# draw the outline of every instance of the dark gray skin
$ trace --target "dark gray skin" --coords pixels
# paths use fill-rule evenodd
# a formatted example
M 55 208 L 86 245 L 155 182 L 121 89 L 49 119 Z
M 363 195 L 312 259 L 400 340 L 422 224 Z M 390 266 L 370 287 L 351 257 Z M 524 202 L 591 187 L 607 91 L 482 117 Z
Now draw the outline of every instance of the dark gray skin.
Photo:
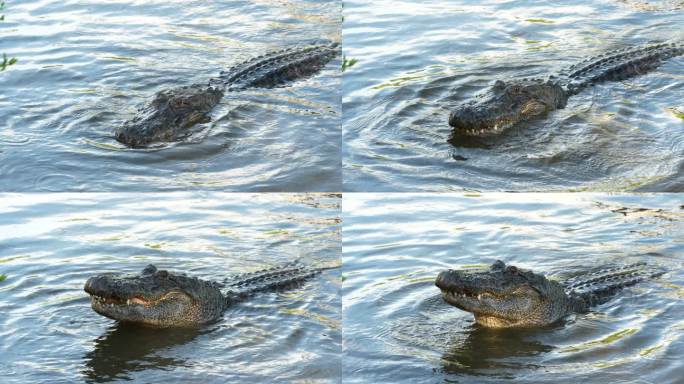
M 590 58 L 546 79 L 527 79 L 504 82 L 500 80 L 496 81 L 492 87 L 473 101 L 457 106 L 449 115 L 449 125 L 455 128 L 456 132 L 471 135 L 494 133 L 521 122 L 545 116 L 551 111 L 564 108 L 568 99 L 590 85 L 606 81 L 617 81 L 640 75 L 653 70 L 670 58 L 684 54 L 684 46 L 676 43 L 653 45 L 626 49 Z
M 116 140 L 132 147 L 142 147 L 150 143 L 163 141 L 167 142 L 175 140 L 181 135 L 186 134 L 190 128 L 199 123 L 205 123 L 210 121 L 209 114 L 219 102 L 223 96 L 223 92 L 219 88 L 196 84 L 158 92 L 153 100 L 147 105 L 141 107 L 135 117 L 123 124 L 115 133 Z
M 585 313 L 592 306 L 606 302 L 621 289 L 647 279 L 661 275 L 665 271 L 641 263 L 601 270 L 561 282 L 550 280 L 540 274 L 506 265 L 499 259 L 487 271 L 448 270 L 440 273 L 435 282 L 446 302 L 460 309 L 473 313 L 476 322 L 482 326 L 494 328 L 523 327 L 539 327 L 552 324 L 572 313 Z
M 104 274 L 88 278 L 83 290 L 90 295 L 92 309 L 99 314 L 118 321 L 141 324 L 157 327 L 193 327 L 218 321 L 228 307 L 247 298 L 252 294 L 259 291 L 281 289 L 303 281 L 328 268 L 308 268 L 294 263 L 283 266 L 236 276 L 230 283 L 222 284 L 161 270 L 150 264 L 137 276 Z M 221 288 L 227 291 L 222 293 Z
M 479 101 L 470 103 L 459 107 L 450 114 L 449 121 L 450 125 L 460 131 L 472 134 L 483 132 L 495 132 L 515 124 L 566 106 L 569 95 L 559 83 L 549 80 L 545 82 L 537 80 L 525 80 L 508 83 L 498 80 L 487 93 Z
M 327 45 L 315 45 L 290 48 L 257 57 L 239 64 L 221 73 L 218 78 L 210 80 L 208 84 L 198 84 L 160 91 L 151 102 L 139 108 L 136 116 L 124 123 L 115 133 L 116 140 L 130 147 L 143 147 L 151 143 L 175 141 L 187 135 L 190 128 L 197 124 L 210 122 L 209 114 L 220 101 L 226 92 L 234 92 L 252 88 L 273 88 L 289 82 L 311 76 L 319 71 L 340 52 L 337 42 Z

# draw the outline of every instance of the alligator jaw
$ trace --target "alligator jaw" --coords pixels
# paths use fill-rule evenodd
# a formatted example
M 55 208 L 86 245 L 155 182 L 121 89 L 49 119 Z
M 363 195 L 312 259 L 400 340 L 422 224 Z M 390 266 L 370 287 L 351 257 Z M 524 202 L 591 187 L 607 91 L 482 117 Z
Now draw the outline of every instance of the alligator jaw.
M 486 92 L 480 96 L 478 101 L 460 105 L 449 115 L 449 124 L 461 133 L 471 135 L 487 133 L 495 133 L 522 121 L 528 120 L 559 108 L 563 108 L 566 104 L 568 96 L 562 87 L 557 83 L 551 80 L 545 81 L 538 79 L 530 80 L 525 79 L 506 83 L 498 81 Z
M 180 275 L 175 275 L 163 270 L 159 271 L 151 264 L 137 276 L 104 274 L 90 277 L 85 284 L 84 291 L 90 295 L 91 307 L 97 313 L 115 320 L 159 327 L 191 327 L 217 320 L 225 307 L 225 299 L 217 287 L 212 283 Z
M 103 307 L 107 306 L 111 307 L 115 306 L 132 305 L 142 305 L 146 306 L 150 304 L 150 301 L 140 297 L 136 296 L 131 298 L 123 299 L 93 295 L 91 295 L 91 305 L 94 307 Z
M 130 147 L 143 147 L 149 143 L 158 141 L 167 142 L 176 140 L 188 134 L 189 129 L 197 124 L 210 121 L 209 113 L 219 102 L 223 96 L 223 92 L 217 88 L 197 84 L 159 92 L 152 101 L 140 108 L 135 117 L 125 122 L 115 133 L 116 140 Z
M 448 270 L 440 273 L 436 279 L 435 284 L 441 291 L 443 299 L 448 303 L 462 310 L 473 313 L 477 323 L 489 327 L 509 327 L 515 324 L 517 320 L 507 318 L 507 314 L 503 311 L 497 311 L 497 302 L 506 300 L 505 294 L 493 290 L 494 285 L 485 283 L 484 280 L 476 278 L 471 279 L 469 275 L 460 271 Z
M 568 313 L 568 299 L 563 288 L 559 283 L 547 280 L 544 276 L 512 266 L 507 266 L 501 261 L 497 261 L 487 270 L 449 270 L 441 272 L 436 279 L 435 284 L 441 291 L 446 302 L 460 309 L 473 313 L 477 323 L 483 326 L 496 328 L 541 326 L 553 323 Z

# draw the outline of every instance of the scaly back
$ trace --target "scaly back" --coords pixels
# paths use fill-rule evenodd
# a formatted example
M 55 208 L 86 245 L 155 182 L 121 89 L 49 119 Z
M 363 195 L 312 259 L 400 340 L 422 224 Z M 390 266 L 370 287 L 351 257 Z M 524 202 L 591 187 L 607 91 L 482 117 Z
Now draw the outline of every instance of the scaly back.
M 660 65 L 667 59 L 684 54 L 684 45 L 677 43 L 662 43 L 628 48 L 592 57 L 569 67 L 559 73 L 561 83 L 570 95 L 576 94 L 584 88 L 589 85 L 605 81 L 617 81 L 640 75 L 652 70 Z
M 212 84 L 218 83 L 224 85 L 230 91 L 236 91 L 251 88 L 271 88 L 292 81 L 313 75 L 334 58 L 339 52 L 338 43 L 333 43 L 329 45 L 317 45 L 289 48 L 262 55 L 236 65 L 226 71 L 221 72 L 220 78 L 212 80 Z
M 313 268 L 304 266 L 295 262 L 268 269 L 237 275 L 226 280 L 223 285 L 227 290 L 226 295 L 229 299 L 236 300 L 243 299 L 256 292 L 263 291 L 274 291 L 287 288 L 304 281 L 316 275 L 324 270 L 334 268 L 330 267 Z
M 569 279 L 561 283 L 564 287 L 565 291 L 568 296 L 581 299 L 589 306 L 597 305 L 603 303 L 608 300 L 619 290 L 625 287 L 633 285 L 644 280 L 656 277 L 666 273 L 662 268 L 657 267 L 642 262 L 634 264 L 609 268 L 603 268 L 594 272 Z

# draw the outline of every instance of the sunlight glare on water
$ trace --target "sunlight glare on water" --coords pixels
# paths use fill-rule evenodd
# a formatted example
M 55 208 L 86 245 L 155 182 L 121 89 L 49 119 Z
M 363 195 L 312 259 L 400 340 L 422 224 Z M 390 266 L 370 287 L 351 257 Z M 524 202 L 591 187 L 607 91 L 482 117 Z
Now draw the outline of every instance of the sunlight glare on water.
M 231 275 L 264 269 L 294 261 L 313 266 L 340 266 L 340 195 L 268 195 L 167 193 L 161 194 L 37 194 L 0 196 L 0 307 L 4 308 L 0 322 L 0 358 L 3 368 L 3 383 L 107 382 L 112 380 L 141 382 L 194 381 L 201 376 L 203 382 L 261 382 L 311 380 L 319 382 L 338 382 L 340 375 L 339 355 L 341 346 L 340 287 L 339 269 L 330 269 L 289 290 L 261 293 L 228 308 L 219 322 L 194 329 L 157 329 L 118 323 L 94 313 L 83 287 L 90 276 L 108 272 L 137 274 L 149 263 L 176 273 L 183 273 L 219 283 Z
M 684 356 L 684 339 L 682 331 L 683 304 L 684 210 L 676 195 L 611 196 L 595 194 L 498 194 L 476 195 L 444 194 L 346 194 L 344 203 L 343 268 L 344 325 L 343 376 L 348 383 L 388 382 L 399 383 L 500 383 L 503 379 L 533 383 L 631 381 L 635 371 L 645 382 L 674 383 L 681 377 L 681 360 Z M 669 270 L 665 275 L 623 290 L 610 301 L 595 308 L 588 314 L 573 314 L 564 321 L 545 328 L 497 330 L 476 326 L 471 314 L 444 303 L 433 281 L 439 272 L 448 269 L 484 269 L 497 260 L 541 273 L 553 279 L 562 279 L 581 274 L 594 267 L 646 262 Z
M 19 59 L 19 63 L 0 73 L 0 117 L 0 191 L 148 191 L 171 190 L 273 191 L 340 191 L 340 59 L 334 59 L 319 74 L 278 89 L 259 89 L 226 94 L 211 114 L 212 122 L 200 125 L 180 142 L 154 145 L 150 148 L 132 150 L 115 141 L 113 132 L 159 91 L 197 83 L 205 83 L 233 65 L 274 50 L 321 41 L 340 41 L 340 4 L 335 1 L 312 2 L 304 1 L 266 2 L 261 1 L 181 2 L 155 1 L 16 1 L 7 2 L 4 22 L 0 23 L 0 51 Z
M 683 134 L 682 106 L 684 57 L 673 58 L 649 73 L 627 80 L 600 84 L 570 98 L 567 107 L 550 113 L 546 118 L 522 123 L 492 135 L 476 137 L 455 135 L 447 122 L 450 112 L 459 104 L 467 102 L 499 80 L 546 77 L 585 58 L 649 42 L 684 42 L 682 2 L 662 1 L 598 1 L 577 0 L 569 2 L 501 1 L 480 2 L 434 0 L 420 3 L 399 1 L 344 2 L 344 57 L 357 62 L 343 73 L 343 136 L 344 190 L 357 192 L 388 191 L 394 192 L 479 190 L 484 191 L 679 191 L 684 189 Z

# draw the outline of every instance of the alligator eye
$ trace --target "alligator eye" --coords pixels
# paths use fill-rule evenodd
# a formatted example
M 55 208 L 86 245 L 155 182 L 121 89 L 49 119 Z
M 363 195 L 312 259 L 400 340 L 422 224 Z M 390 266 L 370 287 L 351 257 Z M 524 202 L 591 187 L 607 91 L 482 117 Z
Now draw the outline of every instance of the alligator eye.
M 491 269 L 495 270 L 500 269 L 498 270 L 506 268 L 505 267 L 505 263 L 499 259 L 492 264 Z
M 509 273 L 513 274 L 518 272 L 518 271 L 517 267 L 513 266 L 508 266 L 510 267 L 507 267 L 506 271 Z
M 150 264 L 143 269 L 142 273 L 143 275 L 147 275 L 155 273 L 157 270 L 155 266 L 151 264 Z
M 168 276 L 168 272 L 166 270 L 162 270 L 157 272 L 157 276 L 161 278 L 167 278 Z

